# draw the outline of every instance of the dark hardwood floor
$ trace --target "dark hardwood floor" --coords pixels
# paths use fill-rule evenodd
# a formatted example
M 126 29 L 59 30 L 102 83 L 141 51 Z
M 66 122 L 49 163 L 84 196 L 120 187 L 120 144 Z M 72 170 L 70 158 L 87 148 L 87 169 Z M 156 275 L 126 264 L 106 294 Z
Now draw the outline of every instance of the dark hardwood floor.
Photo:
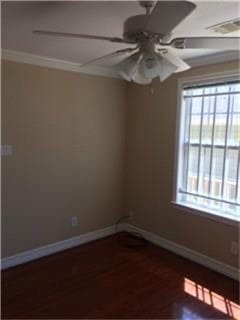
M 179 319 L 240 319 L 239 296 L 239 290 L 238 283 L 230 279 L 151 244 L 144 247 L 134 248 L 125 248 L 117 235 L 84 245 L 17 267 L 2 272 L 2 318 L 35 319 L 44 318 L 67 319 L 92 318 L 138 318 Z M 127 235 L 121 234 L 121 240 Z

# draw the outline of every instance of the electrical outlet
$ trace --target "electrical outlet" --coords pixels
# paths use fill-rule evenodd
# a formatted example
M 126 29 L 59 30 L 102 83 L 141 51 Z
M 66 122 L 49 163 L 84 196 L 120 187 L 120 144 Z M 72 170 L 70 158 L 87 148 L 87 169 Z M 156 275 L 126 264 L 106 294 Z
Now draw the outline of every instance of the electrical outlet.
M 231 244 L 231 253 L 234 255 L 238 255 L 239 253 L 239 247 L 238 242 L 234 241 L 232 241 Z
M 0 145 L 0 150 L 1 156 L 11 156 L 13 152 L 12 145 L 2 145 L 1 147 Z
M 71 223 L 72 227 L 76 227 L 78 224 L 78 217 L 77 216 L 73 216 L 71 219 Z

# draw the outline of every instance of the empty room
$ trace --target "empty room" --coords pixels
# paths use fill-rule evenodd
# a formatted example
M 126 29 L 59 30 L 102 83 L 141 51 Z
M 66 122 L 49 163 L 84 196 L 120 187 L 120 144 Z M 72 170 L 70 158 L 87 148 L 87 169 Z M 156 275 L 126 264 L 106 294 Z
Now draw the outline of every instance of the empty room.
M 240 319 L 239 269 L 240 177 L 240 76 L 239 61 L 240 39 L 240 3 L 236 1 L 169 1 L 1 1 L 1 187 L 1 319 Z

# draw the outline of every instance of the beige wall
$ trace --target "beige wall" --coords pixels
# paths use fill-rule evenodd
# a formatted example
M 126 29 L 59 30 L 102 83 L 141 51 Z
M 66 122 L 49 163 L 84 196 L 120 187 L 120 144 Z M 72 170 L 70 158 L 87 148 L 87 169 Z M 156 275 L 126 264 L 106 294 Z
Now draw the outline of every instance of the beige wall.
M 176 209 L 170 204 L 173 197 L 173 183 L 176 121 L 177 111 L 177 81 L 178 77 L 190 76 L 238 68 L 237 63 L 227 63 L 225 64 L 192 69 L 188 72 L 179 74 L 162 83 L 155 81 L 152 86 L 154 93 L 152 95 L 150 86 L 140 86 L 132 84 L 128 89 L 127 144 L 127 188 L 128 210 L 133 212 L 136 225 L 154 233 L 224 262 L 234 266 L 238 266 L 238 257 L 230 254 L 230 244 L 232 240 L 238 241 L 238 228 Z
M 118 217 L 130 211 L 134 212 L 134 223 L 138 226 L 236 267 L 239 258 L 230 254 L 230 242 L 238 239 L 238 228 L 178 210 L 171 205 L 173 190 L 175 135 L 177 104 L 177 77 L 172 77 L 161 84 L 157 81 L 153 82 L 154 95 L 149 86 L 128 85 L 118 80 L 82 75 L 75 73 L 5 61 L 2 66 L 2 144 L 9 144 L 13 146 L 13 155 L 2 159 L 2 255 L 7 256 L 114 224 Z M 237 63 L 226 64 L 195 68 L 180 77 L 237 68 Z M 79 216 L 79 227 L 71 228 L 71 216 Z M 127 197 L 127 210 L 124 204 Z
M 125 133 L 125 85 L 123 81 L 91 76 L 40 67 L 24 64 L 4 61 L 2 67 L 2 145 L 13 145 L 13 156 L 2 157 L 2 255 L 6 256 L 61 240 L 90 231 L 109 226 L 114 224 L 123 211 L 123 185 Z M 79 216 L 79 226 L 75 228 L 71 227 L 71 216 Z

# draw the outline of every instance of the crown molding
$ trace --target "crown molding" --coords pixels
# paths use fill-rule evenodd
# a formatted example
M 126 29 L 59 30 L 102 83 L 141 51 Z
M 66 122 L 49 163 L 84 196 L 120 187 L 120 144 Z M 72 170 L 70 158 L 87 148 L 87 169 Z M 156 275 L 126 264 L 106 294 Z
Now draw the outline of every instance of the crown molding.
M 200 66 L 214 64 L 226 62 L 228 62 L 240 59 L 240 55 L 239 51 L 224 51 L 226 52 L 221 52 L 208 55 L 201 56 L 187 59 L 183 59 L 192 67 L 195 67 Z
M 37 55 L 27 53 L 13 50 L 1 49 L 1 59 L 17 62 L 30 64 L 39 66 L 46 67 L 63 70 L 68 71 L 77 72 L 83 74 L 98 76 L 121 79 L 120 77 L 114 69 L 105 67 L 95 66 L 81 67 L 80 68 L 81 64 L 67 61 L 63 60 L 55 59 Z
M 46 57 L 13 50 L 2 49 L 1 54 L 1 59 L 17 62 L 26 63 L 39 66 L 53 68 L 68 71 L 77 72 L 83 74 L 98 76 L 120 79 L 122 78 L 118 74 L 114 68 L 103 67 L 97 66 L 79 67 L 82 65 L 77 63 L 56 59 Z M 220 63 L 232 61 L 240 59 L 240 55 L 239 52 L 233 51 L 227 51 L 208 55 L 191 58 L 185 60 L 191 67 L 195 67 L 200 66 Z

